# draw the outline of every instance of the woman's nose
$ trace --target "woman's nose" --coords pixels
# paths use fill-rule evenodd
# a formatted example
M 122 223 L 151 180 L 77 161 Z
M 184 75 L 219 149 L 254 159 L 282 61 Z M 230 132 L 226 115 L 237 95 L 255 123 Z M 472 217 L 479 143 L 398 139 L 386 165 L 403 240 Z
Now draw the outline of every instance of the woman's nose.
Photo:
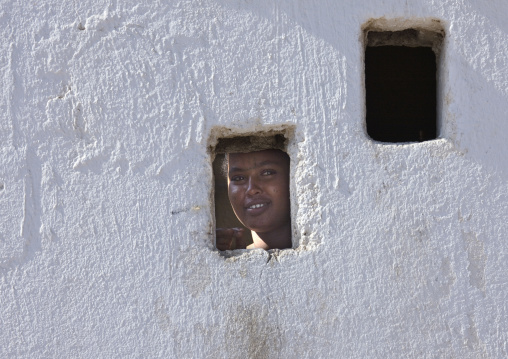
M 261 189 L 259 185 L 256 180 L 251 177 L 250 177 L 248 181 L 247 194 L 252 196 L 261 192 Z

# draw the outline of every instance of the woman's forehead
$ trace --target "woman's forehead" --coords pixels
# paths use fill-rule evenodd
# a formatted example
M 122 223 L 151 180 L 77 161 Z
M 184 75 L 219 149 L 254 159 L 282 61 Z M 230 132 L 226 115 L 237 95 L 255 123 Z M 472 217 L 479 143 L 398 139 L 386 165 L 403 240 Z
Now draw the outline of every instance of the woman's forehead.
M 284 164 L 288 162 L 287 155 L 283 152 L 279 150 L 263 150 L 261 151 L 257 151 L 245 153 L 233 153 L 229 154 L 229 168 L 235 167 L 242 168 L 249 168 L 263 165 L 268 163 L 279 164 Z

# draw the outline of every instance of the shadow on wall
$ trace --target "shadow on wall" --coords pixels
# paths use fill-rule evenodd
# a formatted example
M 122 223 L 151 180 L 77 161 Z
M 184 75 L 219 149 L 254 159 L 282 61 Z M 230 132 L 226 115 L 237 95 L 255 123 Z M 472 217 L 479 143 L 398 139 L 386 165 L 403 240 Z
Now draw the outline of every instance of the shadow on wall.
M 241 6 L 235 3 L 234 7 L 230 1 L 217 1 L 218 5 L 223 7 L 230 11 L 246 11 L 256 15 L 280 27 L 285 23 L 292 22 L 316 37 L 323 40 L 337 50 L 343 50 L 344 37 L 344 33 L 348 31 L 360 32 L 355 16 L 350 16 L 351 23 L 347 24 L 338 22 L 336 12 L 329 10 L 336 8 L 337 10 L 344 11 L 336 2 L 331 0 L 325 1 L 299 1 L 297 2 L 289 0 L 270 2 L 243 2 Z M 310 19 L 321 19 L 318 21 L 313 21 Z M 355 42 L 359 38 L 354 38 Z
M 501 127 L 504 122 L 506 96 L 501 87 L 508 75 L 506 56 L 502 55 L 506 47 L 502 40 L 508 38 L 506 26 L 499 18 L 507 6 L 501 3 L 497 7 L 492 5 L 490 14 L 480 13 L 481 7 L 457 10 L 461 16 L 455 23 L 454 30 L 444 45 L 443 67 L 444 85 L 442 95 L 444 100 L 440 115 L 442 131 L 440 137 L 451 139 L 458 151 L 473 159 L 476 163 L 493 168 L 507 174 L 505 132 Z M 245 2 L 241 4 L 220 0 L 215 3 L 228 11 L 245 12 L 264 19 L 270 24 L 274 24 L 274 30 L 281 29 L 281 36 L 293 26 L 304 32 L 322 40 L 341 53 L 346 49 L 350 52 L 351 46 L 360 46 L 362 33 L 360 25 L 369 19 L 363 18 L 362 14 L 370 13 L 382 15 L 377 4 L 367 4 L 363 7 L 352 7 L 348 23 L 337 23 L 337 11 L 341 11 L 335 2 L 295 2 L 286 0 L 270 3 Z M 479 22 L 492 26 L 478 25 L 470 22 L 471 14 L 477 14 L 483 21 Z M 449 32 L 446 15 L 437 13 L 436 16 L 440 16 L 446 32 Z M 359 63 L 347 65 L 352 68 L 360 69 L 364 64 Z M 479 120 L 482 124 L 478 131 L 475 127 Z M 480 49 L 485 56 L 477 56 Z M 288 41 L 276 37 L 275 41 Z M 355 56 L 348 59 L 361 59 Z M 461 74 L 459 79 L 455 74 Z

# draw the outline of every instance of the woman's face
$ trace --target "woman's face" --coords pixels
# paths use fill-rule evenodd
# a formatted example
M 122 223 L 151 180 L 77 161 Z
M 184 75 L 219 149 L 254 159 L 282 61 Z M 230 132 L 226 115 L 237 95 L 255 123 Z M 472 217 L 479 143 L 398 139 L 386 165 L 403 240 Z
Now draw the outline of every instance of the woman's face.
M 287 154 L 279 150 L 265 150 L 253 152 L 229 154 L 228 167 L 228 195 L 234 211 L 239 220 L 249 229 L 258 233 L 264 233 L 276 230 L 290 223 L 289 173 L 289 158 Z

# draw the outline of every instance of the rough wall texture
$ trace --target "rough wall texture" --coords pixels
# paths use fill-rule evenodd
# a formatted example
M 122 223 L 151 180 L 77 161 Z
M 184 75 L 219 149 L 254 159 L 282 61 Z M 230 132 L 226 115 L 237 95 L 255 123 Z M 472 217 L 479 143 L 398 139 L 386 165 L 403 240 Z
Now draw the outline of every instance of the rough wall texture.
M 156 358 L 275 358 L 336 357 L 501 358 L 508 355 L 508 120 L 508 2 L 451 0 L 285 1 L 17 1 L 0 3 L 0 60 L 2 81 L 0 127 L 0 358 Z M 273 254 L 258 250 L 226 259 L 213 249 L 214 226 L 210 145 L 215 142 L 214 129 L 221 127 L 240 134 L 257 130 L 295 128 L 288 148 L 292 169 L 292 211 L 296 249 Z M 365 134 L 362 24 L 380 17 L 408 20 L 408 24 L 439 19 L 446 33 L 439 66 L 439 139 L 418 144 L 382 144 L 371 141 Z

